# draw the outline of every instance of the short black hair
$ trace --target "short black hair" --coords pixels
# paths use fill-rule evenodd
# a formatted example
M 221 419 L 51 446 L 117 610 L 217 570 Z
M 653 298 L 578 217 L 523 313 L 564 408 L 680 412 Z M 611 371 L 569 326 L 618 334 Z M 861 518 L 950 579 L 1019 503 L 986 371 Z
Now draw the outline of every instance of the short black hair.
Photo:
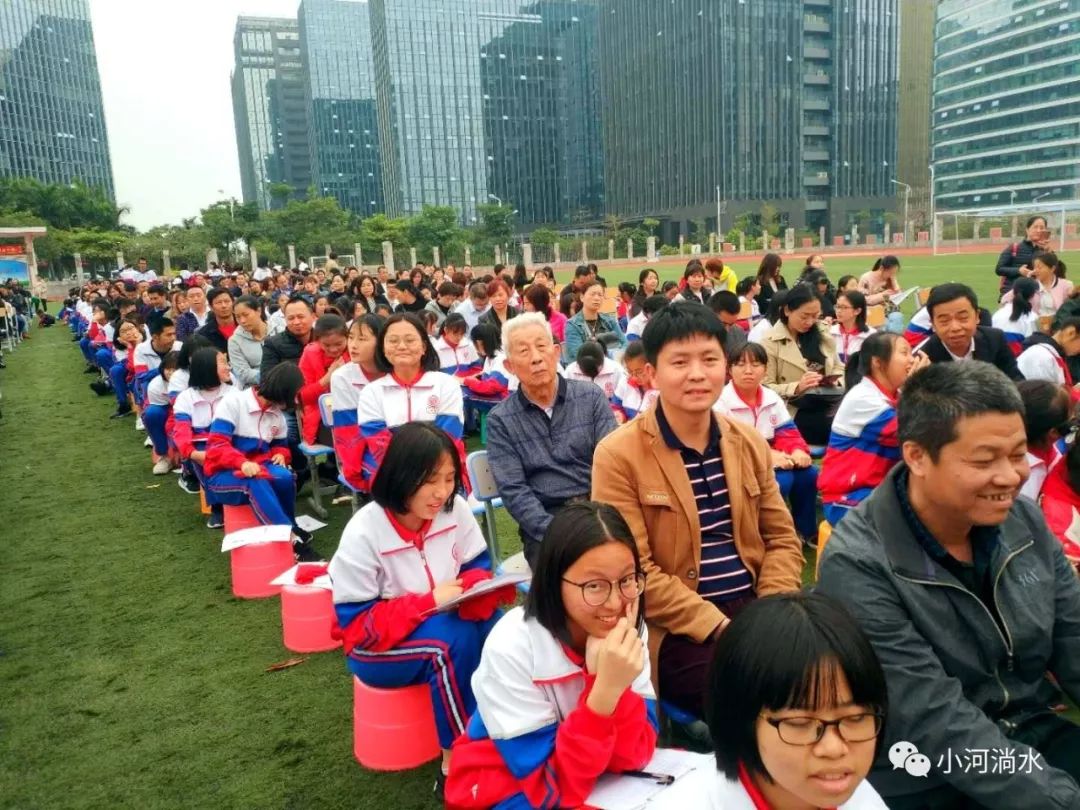
M 729 779 L 737 779 L 741 762 L 750 774 L 771 778 L 762 761 L 757 736 L 757 721 L 762 712 L 795 709 L 817 710 L 837 704 L 838 679 L 842 675 L 851 692 L 853 702 L 885 716 L 888 710 L 888 693 L 883 669 L 867 636 L 842 604 L 822 594 L 796 592 L 766 596 L 753 601 L 731 622 L 718 639 L 704 699 L 704 717 L 713 740 L 718 769 Z M 879 750 L 883 737 L 879 733 L 877 745 Z
M 179 354 L 178 368 L 182 370 L 189 370 L 191 358 L 196 351 L 208 347 L 213 347 L 213 343 L 206 337 L 197 333 L 193 333 L 183 340 Z
M 714 293 L 709 299 L 707 303 L 709 307 L 714 313 L 725 312 L 729 314 L 738 315 L 741 310 L 741 303 L 736 294 L 727 290 L 721 290 Z
M 218 348 L 212 346 L 198 349 L 189 359 L 189 387 L 200 390 L 213 389 L 222 385 L 217 368 L 217 361 L 218 355 L 223 354 Z
M 666 307 L 671 303 L 665 295 L 657 293 L 646 298 L 641 305 L 641 309 L 649 318 L 653 315 Z
M 310 312 L 314 313 L 313 303 L 303 296 L 298 294 L 291 294 L 282 309 L 284 309 L 293 304 L 302 303 Z
M 421 371 L 438 371 L 441 365 L 438 353 L 428 336 L 427 331 L 424 324 L 416 314 L 410 312 L 398 311 L 389 316 L 386 320 L 378 334 L 375 353 L 375 360 L 377 368 L 385 373 L 393 372 L 393 367 L 386 354 L 384 345 L 387 332 L 392 325 L 403 322 L 407 323 L 414 328 L 423 341 L 424 353 L 421 362 Z
M 640 340 L 635 340 L 628 343 L 627 347 L 623 354 L 622 359 L 624 363 L 629 360 L 641 359 L 645 359 L 645 350 L 643 345 Z
M 752 361 L 767 366 L 768 358 L 767 352 L 763 346 L 755 342 L 747 341 L 736 346 L 728 355 L 728 363 L 733 366 L 748 356 Z
M 672 342 L 685 340 L 698 335 L 716 339 L 722 351 L 725 347 L 726 332 L 723 326 L 710 309 L 699 303 L 683 301 L 672 303 L 658 312 L 649 319 L 641 336 L 647 360 L 650 364 L 655 366 L 659 353 L 665 345 Z
M 568 645 L 571 641 L 567 623 L 567 616 L 562 597 L 562 582 L 566 572 L 586 552 L 610 542 L 621 543 L 631 551 L 636 572 L 642 572 L 639 553 L 633 534 L 625 520 L 612 505 L 590 501 L 573 503 L 561 509 L 554 516 L 541 543 L 529 591 L 525 599 L 524 610 L 526 618 L 533 618 L 550 633 Z M 638 606 L 638 629 L 643 624 L 645 613 L 645 597 L 642 593 Z
M 999 368 L 981 361 L 972 360 L 959 363 L 935 363 L 911 376 L 906 382 L 897 407 L 898 435 L 901 446 L 909 440 L 923 448 L 933 462 L 937 462 L 943 447 L 956 440 L 958 423 L 963 419 L 990 413 L 1025 415 L 1024 404 L 1014 383 Z
M 292 407 L 295 403 L 298 394 L 304 383 L 304 376 L 294 361 L 284 361 L 273 367 L 260 381 L 257 387 L 257 393 L 266 400 L 284 409 Z
M 967 285 L 953 282 L 949 282 L 932 287 L 926 302 L 927 311 L 932 321 L 935 306 L 942 305 L 965 297 L 972 305 L 977 314 L 979 309 L 977 296 L 973 289 Z
M 329 313 L 325 313 L 317 319 L 313 329 L 313 337 L 317 339 L 326 335 L 337 334 L 341 336 L 347 337 L 348 333 L 348 327 L 344 318 L 340 315 Z
M 1071 405 L 1070 398 L 1065 388 L 1051 381 L 1038 379 L 1018 381 L 1017 387 L 1025 408 L 1024 424 L 1029 446 L 1043 446 L 1051 431 L 1057 430 L 1062 436 L 1067 432 Z
M 148 326 L 151 335 L 160 335 L 166 328 L 175 326 L 175 323 L 169 318 L 162 315 L 159 315 L 150 319 Z
M 167 294 L 165 286 L 159 282 L 155 282 L 150 284 L 146 290 L 147 294 L 158 294 L 163 296 Z
M 606 355 L 604 348 L 601 344 L 595 341 L 584 341 L 580 346 L 575 358 L 580 372 L 593 381 L 603 368 Z
M 501 350 L 501 330 L 492 323 L 485 321 L 477 324 L 470 332 L 470 338 L 476 347 L 483 346 L 485 356 L 490 358 L 494 356 L 497 351 Z
M 575 269 L 574 276 L 575 280 L 577 278 L 584 277 L 590 275 L 592 271 L 587 265 L 583 264 L 579 264 Z
M 165 354 L 161 359 L 159 369 L 162 375 L 167 370 L 175 370 L 178 368 L 179 360 L 179 351 L 173 350 Z
M 223 295 L 227 295 L 232 299 L 232 294 L 229 289 L 222 287 L 214 287 L 207 295 L 207 302 L 212 305 L 215 299 Z
M 418 490 L 435 472 L 443 455 L 449 455 L 454 467 L 456 487 L 444 505 L 444 511 L 451 512 L 457 491 L 462 488 L 463 482 L 461 463 L 455 444 L 447 433 L 432 423 L 416 421 L 405 423 L 394 430 L 384 457 L 371 484 L 371 499 L 381 507 L 397 514 L 408 514 L 408 503 Z

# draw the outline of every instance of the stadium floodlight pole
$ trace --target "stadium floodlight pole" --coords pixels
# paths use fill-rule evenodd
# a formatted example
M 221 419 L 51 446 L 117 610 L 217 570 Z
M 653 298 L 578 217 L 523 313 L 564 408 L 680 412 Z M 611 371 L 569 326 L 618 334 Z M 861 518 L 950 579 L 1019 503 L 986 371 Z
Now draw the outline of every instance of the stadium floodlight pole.
M 930 206 L 932 249 L 933 255 L 937 256 L 937 248 L 938 244 L 937 229 L 936 202 L 935 167 L 931 163 L 928 167 L 930 174 Z
M 904 239 L 904 246 L 909 247 L 908 228 L 908 222 L 909 200 L 912 188 L 909 184 L 892 178 L 890 182 L 904 188 L 904 213 L 903 217 Z

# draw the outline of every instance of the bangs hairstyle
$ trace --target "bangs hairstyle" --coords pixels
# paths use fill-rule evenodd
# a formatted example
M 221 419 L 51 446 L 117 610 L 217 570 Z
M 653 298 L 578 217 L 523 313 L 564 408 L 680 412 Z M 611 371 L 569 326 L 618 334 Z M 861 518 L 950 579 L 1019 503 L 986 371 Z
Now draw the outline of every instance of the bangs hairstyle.
M 845 371 L 845 387 L 848 391 L 864 378 L 872 375 L 874 358 L 879 361 L 880 366 L 884 369 L 891 361 L 897 345 L 897 340 L 904 340 L 904 336 L 894 333 L 882 331 L 873 333 L 865 339 L 858 351 L 853 353 L 849 358 Z
M 162 374 L 166 371 L 175 370 L 178 368 L 179 358 L 179 351 L 168 351 L 161 359 L 160 365 L 159 367 Z
M 237 307 L 243 306 L 259 314 L 260 318 L 265 322 L 266 318 L 265 312 L 260 299 L 253 295 L 242 295 L 234 301 L 234 314 Z
M 649 318 L 666 307 L 671 303 L 665 295 L 658 293 L 648 297 L 642 302 L 641 309 L 646 315 Z
M 731 367 L 745 360 L 762 365 L 767 365 L 768 357 L 765 348 L 760 344 L 753 342 L 746 342 L 736 347 L 728 356 L 728 362 Z
M 338 335 L 344 337 L 348 337 L 348 328 L 343 317 L 337 314 L 325 313 L 318 318 L 314 326 L 313 337 L 317 340 L 323 337 L 334 335 Z
M 362 334 L 362 329 L 365 328 L 377 339 L 385 319 L 375 314 L 367 313 L 353 320 L 349 330 L 350 334 L 355 333 L 359 335 Z
M 264 399 L 281 408 L 288 408 L 293 406 L 304 383 L 304 377 L 297 364 L 291 361 L 284 361 L 273 367 L 261 380 L 256 390 Z
M 184 370 L 189 370 L 191 359 L 195 352 L 206 347 L 212 347 L 213 345 L 209 339 L 202 335 L 194 333 L 183 341 L 179 353 L 178 368 Z
M 907 381 L 897 407 L 898 435 L 901 446 L 909 441 L 921 446 L 936 465 L 943 447 L 957 439 L 957 425 L 963 419 L 991 413 L 1025 416 L 1024 405 L 1016 386 L 1004 373 L 989 363 L 973 360 L 960 363 L 936 363 L 915 373 Z
M 393 367 L 385 352 L 385 339 L 390 326 L 403 322 L 409 324 L 416 332 L 423 342 L 424 352 L 420 362 L 421 371 L 438 371 L 440 367 L 439 355 L 429 338 L 424 324 L 417 315 L 409 312 L 398 311 L 389 316 L 378 333 L 375 355 L 376 368 L 385 373 L 393 372 Z
M 718 639 L 705 696 L 704 718 L 714 742 L 717 767 L 729 779 L 737 779 L 741 762 L 750 774 L 772 778 L 761 761 L 756 722 L 763 711 L 794 709 L 814 712 L 837 707 L 841 674 L 850 689 L 853 704 L 867 708 L 876 713 L 887 714 L 888 699 L 885 675 L 871 644 L 852 616 L 840 603 L 820 594 L 796 592 L 763 597 L 753 601 L 733 621 Z M 878 734 L 875 757 L 885 735 Z M 777 733 L 769 727 L 764 733 Z
M 212 346 L 198 349 L 191 357 L 189 368 L 190 373 L 189 382 L 189 387 L 199 390 L 205 390 L 217 388 L 223 384 L 220 379 L 217 367 L 217 361 L 218 355 L 223 354 L 218 348 Z
M 444 455 L 449 457 L 454 467 L 455 487 L 442 509 L 447 512 L 451 512 L 457 491 L 463 487 L 461 462 L 453 441 L 447 433 L 432 423 L 424 422 L 408 422 L 394 430 L 383 460 L 371 485 L 371 498 L 381 507 L 399 515 L 408 514 L 408 503 L 423 484 L 435 474 Z
M 483 322 L 478 324 L 471 330 L 470 337 L 474 345 L 479 350 L 482 346 L 484 356 L 488 358 L 492 357 L 501 349 L 500 332 L 499 328 L 488 322 Z
M 856 310 L 855 323 L 857 329 L 860 333 L 868 331 L 867 318 L 867 302 L 864 294 L 856 289 L 842 292 L 837 295 L 837 300 L 844 298 L 852 308 Z
M 635 573 L 642 573 L 639 554 L 632 532 L 619 512 L 611 505 L 590 501 L 571 504 L 558 511 L 554 516 L 541 543 L 529 591 L 525 598 L 524 611 L 526 618 L 532 618 L 554 636 L 567 644 L 571 643 L 566 611 L 562 596 L 562 584 L 566 571 L 584 554 L 609 542 L 620 543 L 629 549 L 633 557 Z M 644 622 L 645 612 L 644 592 L 639 598 L 637 627 L 639 634 Z
M 448 332 L 460 333 L 465 336 L 468 331 L 468 324 L 464 316 L 459 313 L 453 312 L 445 317 L 439 329 L 439 335 L 443 336 Z
M 678 302 L 670 304 L 651 317 L 643 330 L 641 341 L 644 346 L 646 359 L 651 365 L 656 366 L 658 356 L 663 347 L 672 342 L 685 341 L 697 335 L 716 340 L 722 353 L 725 347 L 726 331 L 721 323 L 709 308 L 695 302 Z

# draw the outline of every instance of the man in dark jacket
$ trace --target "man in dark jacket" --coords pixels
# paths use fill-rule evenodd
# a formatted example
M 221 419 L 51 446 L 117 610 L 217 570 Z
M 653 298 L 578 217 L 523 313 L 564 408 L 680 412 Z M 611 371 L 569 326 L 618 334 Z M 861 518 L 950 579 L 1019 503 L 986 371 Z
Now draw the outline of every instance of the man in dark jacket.
M 285 304 L 284 311 L 286 330 L 265 339 L 260 367 L 260 379 L 266 379 L 269 371 L 282 362 L 289 361 L 298 363 L 306 345 L 311 341 L 315 318 L 312 306 L 302 295 L 295 295 Z M 301 481 L 307 469 L 307 459 L 299 450 L 300 438 L 299 429 L 294 408 L 290 407 L 285 413 L 286 422 L 288 427 L 288 437 L 293 469 Z
M 892 810 L 951 808 L 1080 808 L 1080 728 L 1050 708 L 1061 701 L 1058 687 L 1074 701 L 1080 700 L 1080 582 L 1036 505 L 1018 495 L 1028 473 L 1022 401 L 1012 382 L 985 362 L 933 365 L 913 376 L 906 384 L 897 409 L 902 461 L 872 494 L 838 524 L 822 555 L 818 589 L 845 602 L 869 637 L 887 675 L 890 703 L 879 759 L 869 778 Z M 904 763 L 917 753 L 922 756 L 908 768 Z
M 1032 264 L 1035 253 L 1047 249 L 1049 233 L 1045 217 L 1036 215 L 1029 218 L 1026 223 L 1026 238 L 1020 242 L 1011 244 L 1004 249 L 1000 255 L 995 271 L 1000 278 L 1000 292 L 1002 296 L 1011 289 L 1016 279 L 1020 277 L 1031 277 L 1034 273 Z
M 934 335 L 922 345 L 921 351 L 934 363 L 972 360 L 980 360 L 994 365 L 1013 380 L 1022 380 L 1023 376 L 1017 368 L 1016 360 L 1002 331 L 991 327 L 979 326 L 979 314 L 977 298 L 973 290 L 965 284 L 947 283 L 932 288 L 926 305 Z

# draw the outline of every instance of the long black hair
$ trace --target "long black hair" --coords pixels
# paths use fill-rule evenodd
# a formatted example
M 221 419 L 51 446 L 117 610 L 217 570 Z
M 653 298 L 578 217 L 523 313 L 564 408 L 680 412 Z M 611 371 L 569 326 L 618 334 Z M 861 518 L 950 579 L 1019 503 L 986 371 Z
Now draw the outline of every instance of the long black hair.
M 1039 291 L 1039 283 L 1034 279 L 1026 277 L 1020 277 L 1013 283 L 1013 295 L 1010 320 L 1016 321 L 1033 310 L 1033 304 L 1031 300 Z
M 816 363 L 824 367 L 826 363 L 826 358 L 821 345 L 822 337 L 818 323 L 814 323 L 806 332 L 799 334 L 792 333 L 802 355 L 807 361 Z M 783 307 L 779 316 L 781 321 L 787 326 L 789 317 L 788 313 L 814 301 L 820 302 L 820 298 L 812 287 L 806 284 L 797 284 L 789 290 Z

